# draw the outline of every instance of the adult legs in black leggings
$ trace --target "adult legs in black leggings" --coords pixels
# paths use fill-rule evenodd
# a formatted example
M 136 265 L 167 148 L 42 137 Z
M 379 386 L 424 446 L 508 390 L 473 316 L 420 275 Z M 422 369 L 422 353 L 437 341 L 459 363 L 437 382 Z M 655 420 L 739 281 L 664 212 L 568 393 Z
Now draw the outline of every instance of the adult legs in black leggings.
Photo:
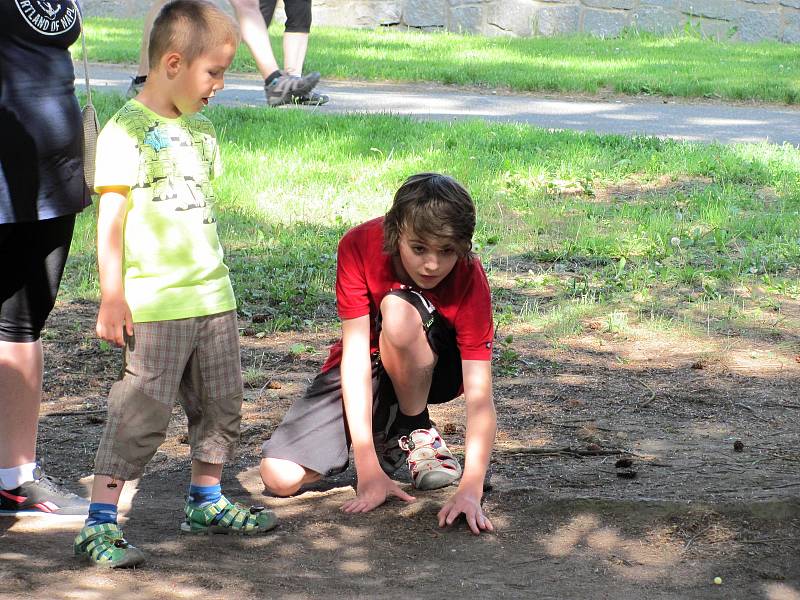
M 0 420 L 0 469 L 34 462 L 42 379 L 42 351 L 39 336 L 45 321 L 54 304 L 69 249 L 75 217 L 71 216 L 30 223 L 0 225 L 0 400 L 3 410 Z
M 295 76 L 301 76 L 308 45 L 308 40 L 312 19 L 311 0 L 284 0 L 284 4 L 286 15 L 285 31 L 283 36 L 284 66 L 286 71 Z M 268 28 L 273 18 L 277 0 L 259 0 L 259 9 Z

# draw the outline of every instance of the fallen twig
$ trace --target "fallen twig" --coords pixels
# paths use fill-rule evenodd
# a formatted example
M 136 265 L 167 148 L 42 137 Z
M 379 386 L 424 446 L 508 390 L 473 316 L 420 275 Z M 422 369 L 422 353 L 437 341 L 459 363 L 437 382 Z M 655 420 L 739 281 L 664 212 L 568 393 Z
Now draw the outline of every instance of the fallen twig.
M 608 449 L 586 450 L 567 447 L 560 448 L 552 447 L 530 447 L 514 446 L 510 447 L 498 448 L 498 450 L 511 454 L 557 455 L 567 455 L 583 457 L 588 456 L 628 455 L 631 453 L 620 449 Z
M 566 422 L 562 423 L 546 420 L 541 420 L 542 423 L 555 426 L 571 429 L 592 429 L 600 431 L 612 432 L 616 430 L 608 428 L 593 424 L 591 421 L 586 421 L 575 423 Z
M 773 486 L 760 486 L 758 491 L 769 490 L 780 489 L 792 487 L 800 486 L 800 481 L 796 482 L 779 485 Z
M 684 546 L 683 551 L 686 552 L 691 546 L 698 537 L 703 534 L 707 531 L 713 527 L 708 525 L 707 527 L 698 532 L 689 539 Z
M 638 383 L 645 388 L 650 392 L 650 397 L 646 400 L 638 405 L 638 407 L 646 407 L 650 405 L 654 400 L 656 396 L 656 393 L 649 385 L 635 377 L 631 377 L 629 378 Z
M 764 544 L 776 542 L 800 542 L 800 538 L 767 538 L 750 540 L 738 539 L 735 538 L 731 540 L 713 540 L 708 543 L 735 542 L 743 544 Z
M 86 410 L 64 411 L 59 411 L 42 414 L 39 418 L 59 417 L 68 416 L 79 416 L 97 414 L 102 414 L 107 412 L 107 409 L 103 408 L 104 409 L 90 409 Z

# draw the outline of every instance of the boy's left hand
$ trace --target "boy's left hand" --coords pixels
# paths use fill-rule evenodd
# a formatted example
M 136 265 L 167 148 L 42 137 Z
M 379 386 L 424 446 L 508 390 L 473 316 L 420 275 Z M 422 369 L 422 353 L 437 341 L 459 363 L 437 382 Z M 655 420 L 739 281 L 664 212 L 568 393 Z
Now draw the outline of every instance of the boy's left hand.
M 438 514 L 439 527 L 451 526 L 462 513 L 465 516 L 468 526 L 475 535 L 479 535 L 484 530 L 494 532 L 494 527 L 490 520 L 484 513 L 480 504 L 480 498 L 463 490 L 458 490 L 445 504 Z

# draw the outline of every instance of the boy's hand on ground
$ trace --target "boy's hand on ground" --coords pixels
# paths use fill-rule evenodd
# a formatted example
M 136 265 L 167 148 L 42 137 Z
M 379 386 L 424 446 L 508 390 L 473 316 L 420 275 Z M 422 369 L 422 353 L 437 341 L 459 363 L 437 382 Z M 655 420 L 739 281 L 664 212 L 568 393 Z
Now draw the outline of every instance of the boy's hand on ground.
M 495 527 L 484 513 L 480 504 L 480 498 L 461 490 L 459 490 L 448 500 L 438 514 L 439 527 L 451 526 L 461 514 L 463 514 L 470 529 L 475 535 L 479 535 L 483 530 L 493 532 Z
M 345 503 L 342 507 L 343 511 L 349 513 L 361 513 L 370 511 L 384 503 L 389 497 L 394 496 L 406 502 L 412 502 L 416 500 L 415 497 L 411 496 L 402 490 L 396 482 L 392 480 L 381 470 L 375 477 L 359 478 L 356 498 Z
M 96 332 L 99 337 L 119 347 L 123 347 L 125 343 L 124 331 L 129 337 L 133 335 L 133 324 L 131 312 L 127 303 L 124 299 L 112 298 L 101 300 L 96 327 Z

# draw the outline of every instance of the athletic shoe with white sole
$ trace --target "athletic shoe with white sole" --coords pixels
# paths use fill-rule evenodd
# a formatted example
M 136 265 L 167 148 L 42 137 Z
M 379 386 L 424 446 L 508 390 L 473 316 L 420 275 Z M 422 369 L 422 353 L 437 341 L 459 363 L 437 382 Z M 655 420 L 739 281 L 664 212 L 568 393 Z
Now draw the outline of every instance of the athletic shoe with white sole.
M 414 487 L 421 490 L 432 490 L 448 486 L 460 478 L 462 470 L 460 464 L 453 456 L 435 428 L 414 430 L 407 436 L 402 436 L 399 441 L 400 448 L 406 452 L 409 469 Z
M 44 474 L 38 466 L 34 473 L 36 480 L 24 483 L 16 488 L 8 490 L 0 490 L 0 516 L 34 516 L 65 517 L 84 516 L 88 515 L 89 501 L 66 490 L 54 479 Z
M 277 106 L 294 103 L 295 99 L 309 95 L 320 79 L 320 72 L 313 72 L 301 77 L 292 76 L 285 72 L 281 71 L 281 74 L 268 84 L 265 84 L 265 93 L 269 106 Z
M 126 98 L 129 99 L 135 98 L 142 90 L 146 81 L 147 77 L 146 75 L 142 76 L 136 76 L 131 78 L 131 82 L 126 92 Z
M 311 106 L 320 106 L 330 102 L 330 96 L 312 91 L 304 95 L 296 97 L 292 100 L 295 104 Z

